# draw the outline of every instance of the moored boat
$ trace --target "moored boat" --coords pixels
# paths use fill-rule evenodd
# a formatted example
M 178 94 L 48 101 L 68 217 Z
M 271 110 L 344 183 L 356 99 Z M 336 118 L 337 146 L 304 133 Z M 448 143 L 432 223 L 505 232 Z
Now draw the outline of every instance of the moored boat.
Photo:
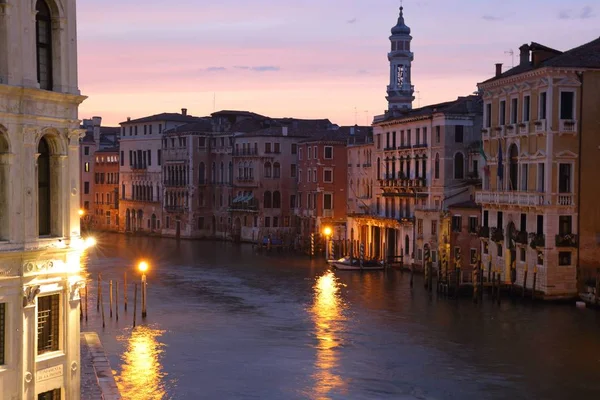
M 339 270 L 365 271 L 366 270 L 383 270 L 384 266 L 382 262 L 376 261 L 363 261 L 362 266 L 359 259 L 352 259 L 352 263 L 349 257 L 344 257 L 337 260 L 329 260 L 330 265 Z

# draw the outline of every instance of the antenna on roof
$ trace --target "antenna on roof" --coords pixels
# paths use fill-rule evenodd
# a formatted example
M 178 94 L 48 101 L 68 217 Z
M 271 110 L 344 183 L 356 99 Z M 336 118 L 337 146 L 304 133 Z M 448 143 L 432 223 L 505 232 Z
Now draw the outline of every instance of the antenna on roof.
M 355 105 L 354 109 L 355 123 L 355 125 L 357 125 L 357 108 Z
M 514 68 L 514 52 L 511 48 L 510 50 L 504 52 L 504 54 L 507 54 L 511 56 L 511 68 Z

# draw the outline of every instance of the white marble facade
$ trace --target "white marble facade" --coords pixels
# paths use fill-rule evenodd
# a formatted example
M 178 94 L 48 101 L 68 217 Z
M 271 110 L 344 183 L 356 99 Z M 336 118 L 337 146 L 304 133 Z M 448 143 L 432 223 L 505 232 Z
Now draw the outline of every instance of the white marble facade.
M 80 399 L 79 361 L 79 291 L 83 284 L 80 275 L 80 258 L 83 247 L 79 224 L 79 130 L 78 106 L 85 99 L 78 90 L 77 71 L 76 0 L 0 0 L 0 317 L 3 321 L 0 342 L 0 390 L 2 399 L 38 399 L 41 393 L 44 399 Z

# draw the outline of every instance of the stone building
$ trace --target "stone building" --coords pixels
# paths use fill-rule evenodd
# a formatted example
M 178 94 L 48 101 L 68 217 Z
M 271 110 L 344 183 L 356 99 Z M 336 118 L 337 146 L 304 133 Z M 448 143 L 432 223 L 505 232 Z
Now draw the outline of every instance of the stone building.
M 600 222 L 597 216 L 597 188 L 595 175 L 598 169 L 598 117 L 600 65 L 600 38 L 564 53 L 536 43 L 520 46 L 520 64 L 504 72 L 498 63 L 495 76 L 478 85 L 484 100 L 484 123 L 482 138 L 489 165 L 489 174 L 484 177 L 483 190 L 477 193 L 476 200 L 483 208 L 482 223 L 483 256 L 485 268 L 491 268 L 500 274 L 503 281 L 532 289 L 533 273 L 528 273 L 528 281 L 524 283 L 524 270 L 537 271 L 537 289 L 549 298 L 571 297 L 577 294 L 577 266 L 588 271 L 598 267 L 598 235 Z
M 1 1 L 0 4 L 0 302 L 0 390 L 2 399 L 80 399 L 79 314 L 79 289 L 85 284 L 80 274 L 81 241 L 79 218 L 79 139 L 82 132 L 79 128 L 78 106 L 85 98 L 78 89 L 77 62 L 76 0 Z
M 133 120 L 129 118 L 121 123 L 120 156 L 120 196 L 119 218 L 122 222 L 119 228 L 121 232 L 131 232 L 160 233 L 164 223 L 162 209 L 163 193 L 162 170 L 162 142 L 163 132 L 184 124 L 197 121 L 197 117 L 187 115 L 187 109 L 182 109 L 181 114 L 175 113 L 163 113 Z
M 372 160 L 374 149 L 372 131 L 372 127 L 362 130 L 357 133 L 353 132 L 350 133 L 347 144 L 347 181 L 348 185 L 347 196 L 347 215 L 350 217 L 354 215 L 365 214 L 369 214 L 375 211 L 371 209 L 374 183 L 374 176 L 372 172 L 373 161 Z
M 451 284 L 455 283 L 457 267 L 460 267 L 460 275 L 459 284 L 466 283 L 472 283 L 473 279 L 473 270 L 477 267 L 478 260 L 481 255 L 481 249 L 479 235 L 479 231 L 481 212 L 481 207 L 472 200 L 453 204 L 448 207 L 448 212 L 441 214 L 440 222 L 439 239 L 440 258 L 448 262 L 440 264 L 442 279 L 449 279 Z
M 91 227 L 98 230 L 118 232 L 120 226 L 119 213 L 119 146 L 96 151 L 94 156 L 93 207 L 89 212 L 92 219 Z

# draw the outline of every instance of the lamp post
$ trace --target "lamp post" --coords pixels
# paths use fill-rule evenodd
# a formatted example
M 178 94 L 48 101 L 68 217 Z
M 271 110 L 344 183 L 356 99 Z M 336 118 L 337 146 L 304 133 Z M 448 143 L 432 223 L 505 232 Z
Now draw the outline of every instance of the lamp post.
M 326 238 L 325 247 L 325 252 L 326 260 L 329 260 L 329 242 L 332 231 L 331 227 L 325 227 L 323 231 L 324 234 Z
M 141 281 L 141 290 L 142 300 L 141 298 L 142 306 L 142 318 L 146 318 L 147 312 L 146 313 L 147 299 L 147 285 L 145 272 L 147 271 L 149 266 L 147 262 L 145 261 L 141 261 L 138 266 L 138 268 L 142 274 Z

